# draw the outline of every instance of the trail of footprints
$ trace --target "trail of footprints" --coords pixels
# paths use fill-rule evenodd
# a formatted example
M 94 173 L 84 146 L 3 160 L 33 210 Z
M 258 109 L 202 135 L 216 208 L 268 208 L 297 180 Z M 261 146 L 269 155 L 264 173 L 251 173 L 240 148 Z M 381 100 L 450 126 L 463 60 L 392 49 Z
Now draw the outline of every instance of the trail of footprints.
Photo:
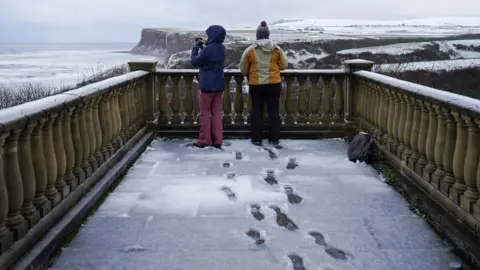
M 327 243 L 323 234 L 317 231 L 310 231 L 308 234 L 312 237 L 317 245 L 323 248 L 326 253 L 333 258 L 339 260 L 346 260 L 353 257 L 352 255 Z M 293 232 L 300 229 L 294 221 L 276 205 L 271 205 L 268 207 L 275 212 L 277 225 Z M 296 194 L 293 188 L 288 185 L 283 185 L 283 189 L 290 204 L 298 204 L 304 200 L 300 195 Z M 296 253 L 291 252 L 288 256 L 292 264 L 293 270 L 305 270 L 304 262 L 302 257 Z M 245 234 L 253 240 L 256 245 L 264 245 L 266 241 L 258 230 L 253 228 L 246 231 Z M 252 204 L 250 207 L 250 212 L 254 219 L 261 222 L 265 219 L 265 215 L 261 211 L 261 206 L 257 204 Z M 279 184 L 274 170 L 267 170 L 264 179 L 266 183 L 273 186 Z M 226 195 L 229 200 L 236 200 L 236 195 L 228 186 L 224 186 L 219 189 Z M 292 170 L 299 166 L 295 157 L 290 157 L 285 169 Z M 269 155 L 269 159 L 275 159 L 279 156 L 271 149 L 267 148 L 263 148 Z M 230 172 L 225 175 L 227 179 L 235 181 L 236 174 L 234 172 Z M 236 151 L 234 155 L 236 160 L 242 160 L 243 156 L 241 152 Z M 221 164 L 225 168 L 233 168 L 233 163 L 226 161 Z

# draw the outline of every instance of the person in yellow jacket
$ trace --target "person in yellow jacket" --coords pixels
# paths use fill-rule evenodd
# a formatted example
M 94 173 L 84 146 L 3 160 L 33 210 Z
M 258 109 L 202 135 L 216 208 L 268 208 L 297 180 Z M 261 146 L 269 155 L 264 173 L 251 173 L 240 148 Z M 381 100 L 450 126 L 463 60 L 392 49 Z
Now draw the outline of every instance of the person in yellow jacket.
M 269 133 L 268 140 L 271 145 L 278 149 L 283 147 L 279 144 L 281 120 L 279 113 L 279 101 L 281 90 L 281 78 L 280 71 L 286 69 L 288 64 L 286 55 L 282 49 L 273 41 L 269 39 L 269 30 L 265 21 L 262 21 L 256 32 L 256 41 L 243 52 L 239 65 L 241 71 L 243 75 L 247 76 L 249 84 L 249 91 L 252 101 L 251 130 L 251 142 L 255 145 L 262 146 L 263 109 L 266 102 L 267 106 L 269 127 Z

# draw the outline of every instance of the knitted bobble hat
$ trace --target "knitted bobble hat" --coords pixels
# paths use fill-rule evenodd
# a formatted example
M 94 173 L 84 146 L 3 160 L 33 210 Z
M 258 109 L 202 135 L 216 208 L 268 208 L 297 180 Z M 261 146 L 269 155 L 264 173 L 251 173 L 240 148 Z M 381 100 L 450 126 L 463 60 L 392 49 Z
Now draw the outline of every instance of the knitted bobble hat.
M 256 31 L 256 36 L 257 40 L 260 39 L 268 39 L 270 34 L 269 29 L 266 22 L 264 21 L 262 21 L 258 27 Z

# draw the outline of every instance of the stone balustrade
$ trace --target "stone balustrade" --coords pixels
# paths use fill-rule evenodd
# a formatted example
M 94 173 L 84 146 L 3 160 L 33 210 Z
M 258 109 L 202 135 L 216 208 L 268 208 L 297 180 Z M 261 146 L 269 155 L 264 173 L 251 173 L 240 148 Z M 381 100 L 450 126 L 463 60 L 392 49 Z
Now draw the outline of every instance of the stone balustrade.
M 156 132 L 166 129 L 183 129 L 187 127 L 198 132 L 197 70 L 155 70 L 156 63 L 139 62 L 130 64 L 130 73 L 56 95 L 0 111 L 0 268 L 11 265 L 43 236 L 112 167 L 111 159 L 127 146 L 142 131 L 152 127 Z M 480 101 L 384 76 L 371 72 L 372 62 L 361 60 L 346 61 L 344 69 L 332 70 L 289 70 L 282 72 L 283 88 L 279 104 L 283 127 L 298 133 L 308 129 L 314 132 L 329 130 L 345 131 L 348 126 L 371 133 L 388 160 L 457 218 L 475 232 L 480 226 Z M 246 80 L 238 70 L 226 70 L 222 108 L 224 128 L 249 128 L 251 109 Z
M 282 72 L 282 89 L 279 107 L 282 120 L 284 126 L 293 125 L 309 125 L 321 127 L 327 125 L 344 125 L 345 102 L 347 74 L 343 69 L 337 70 L 290 70 Z M 157 102 L 156 110 L 158 111 L 157 120 L 158 125 L 172 125 L 189 126 L 197 124 L 199 112 L 197 98 L 198 87 L 196 81 L 197 70 L 157 70 L 156 75 L 155 94 Z M 225 87 L 222 106 L 223 122 L 226 128 L 233 125 L 238 125 L 247 127 L 250 122 L 251 104 L 246 78 L 237 70 L 225 70 Z M 265 107 L 265 119 L 267 116 Z
M 397 168 L 412 179 L 416 180 L 416 184 L 442 205 L 448 212 L 454 214 L 460 220 L 469 226 L 472 231 L 478 231 L 480 227 L 480 100 L 475 99 L 403 81 L 368 71 L 359 71 L 354 73 L 355 86 L 353 90 L 353 99 L 355 120 L 359 127 L 374 135 L 376 140 L 389 158 L 397 161 Z
M 80 198 L 111 165 L 105 163 L 153 118 L 151 102 L 153 92 L 146 89 L 152 86 L 150 73 L 145 71 L 134 71 L 127 74 L 109 79 L 66 92 L 6 109 L 0 110 L 0 255 L 0 268 L 13 262 L 54 225 L 55 219 L 58 220 L 72 205 L 66 206 L 72 193 L 78 193 Z

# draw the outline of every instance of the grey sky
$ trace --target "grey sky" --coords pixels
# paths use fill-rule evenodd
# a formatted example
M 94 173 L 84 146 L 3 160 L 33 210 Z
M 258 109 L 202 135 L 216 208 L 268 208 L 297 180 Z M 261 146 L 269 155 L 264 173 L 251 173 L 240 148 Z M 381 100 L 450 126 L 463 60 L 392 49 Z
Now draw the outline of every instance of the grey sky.
M 73 42 L 78 41 L 137 41 L 142 27 L 204 27 L 214 23 L 221 24 L 227 27 L 255 25 L 262 20 L 272 21 L 283 18 L 323 18 L 384 20 L 455 16 L 480 17 L 480 0 L 413 0 L 391 1 L 369 0 L 196 0 L 85 0 L 81 1 L 67 0 L 0 0 L 0 42 L 51 41 Z

